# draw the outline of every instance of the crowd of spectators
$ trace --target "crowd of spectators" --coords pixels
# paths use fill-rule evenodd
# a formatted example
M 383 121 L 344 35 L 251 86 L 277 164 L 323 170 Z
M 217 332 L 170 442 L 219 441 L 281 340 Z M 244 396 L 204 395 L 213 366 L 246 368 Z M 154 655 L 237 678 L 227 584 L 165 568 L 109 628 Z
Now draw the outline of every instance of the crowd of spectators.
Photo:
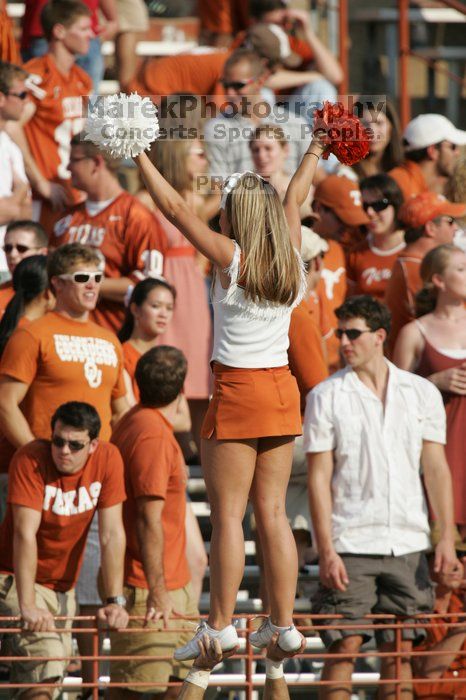
M 197 616 L 207 559 L 199 527 L 186 493 L 190 464 L 199 461 L 201 428 L 211 392 L 212 313 L 209 292 L 213 274 L 209 263 L 155 205 L 141 181 L 130 193 L 124 186 L 128 165 L 108 156 L 82 137 L 86 102 L 103 77 L 102 39 L 115 38 L 117 75 L 122 89 L 148 95 L 158 105 L 163 136 L 152 147 L 149 157 L 194 213 L 219 232 L 220 189 L 227 175 L 250 170 L 273 183 L 282 201 L 291 178 L 309 146 L 313 107 L 336 98 L 343 69 L 313 29 L 307 12 L 291 9 L 285 0 L 199 1 L 202 37 L 208 45 L 189 53 L 137 61 L 136 40 L 148 28 L 147 6 L 133 0 L 26 0 L 20 57 L 2 7 L 0 82 L 0 512 L 0 615 L 20 615 L 25 633 L 5 636 L 1 646 L 20 656 L 54 657 L 55 661 L 11 665 L 11 682 L 51 682 L 42 695 L 52 698 L 53 684 L 65 674 L 71 636 L 57 631 L 56 615 L 95 614 L 111 628 L 131 627 L 154 626 L 158 634 L 111 633 L 112 652 L 134 659 L 112 663 L 111 680 L 129 684 L 111 696 L 141 697 L 140 683 L 151 683 L 144 691 L 175 698 L 179 691 L 166 683 L 192 674 L 190 661 L 137 660 L 138 655 L 169 656 L 191 636 L 175 616 Z M 300 391 L 304 437 L 296 439 L 286 507 L 302 566 L 319 558 L 321 587 L 312 601 L 314 613 L 344 614 L 340 630 L 321 634 L 327 649 L 347 656 L 325 663 L 323 677 L 339 687 L 321 689 L 321 698 L 349 699 L 353 658 L 371 634 L 357 628 L 367 613 L 395 614 L 407 619 L 420 612 L 464 613 L 466 530 L 466 208 L 466 133 L 441 114 L 419 114 L 402 131 L 392 102 L 379 106 L 367 100 L 358 115 L 372 134 L 368 157 L 349 168 L 332 158 L 320 161 L 310 198 L 301 206 L 302 255 L 307 277 L 306 296 L 291 315 L 288 359 Z M 402 658 L 403 697 L 451 698 L 454 691 L 437 680 L 466 674 L 465 662 L 455 654 L 466 647 L 464 628 L 447 628 L 439 621 L 432 630 L 403 631 L 403 650 L 438 649 L 446 653 L 439 660 Z M 208 673 L 222 652 L 206 643 L 196 674 Z M 376 642 L 381 651 L 393 651 L 393 634 L 379 629 Z M 381 665 L 384 678 L 395 677 L 397 665 L 387 656 Z M 272 582 L 261 578 L 263 609 L 268 610 Z M 81 654 L 92 655 L 90 640 L 78 634 Z M 279 683 L 267 698 L 287 698 L 287 690 Z M 83 663 L 83 680 L 92 680 L 92 665 Z M 281 663 L 275 643 L 267 658 Z M 430 685 L 412 682 L 413 676 L 433 679 Z M 261 542 L 256 535 L 257 558 L 262 570 Z M 389 697 L 394 688 L 384 685 L 381 697 Z M 21 694 L 37 697 L 33 687 Z

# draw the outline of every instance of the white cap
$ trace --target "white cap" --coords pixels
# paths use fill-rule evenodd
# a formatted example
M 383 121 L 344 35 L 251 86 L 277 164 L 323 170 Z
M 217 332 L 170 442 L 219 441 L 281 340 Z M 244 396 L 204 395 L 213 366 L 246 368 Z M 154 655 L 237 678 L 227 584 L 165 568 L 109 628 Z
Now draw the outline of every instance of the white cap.
M 409 122 L 404 131 L 403 137 L 406 142 L 405 150 L 408 152 L 415 150 L 422 149 L 445 140 L 457 145 L 466 145 L 466 131 L 458 129 L 454 126 L 452 122 L 442 115 L 438 114 L 429 113 L 420 115 Z
M 329 247 L 327 241 L 314 232 L 307 226 L 301 226 L 301 233 L 302 237 L 301 244 L 301 256 L 304 261 L 307 262 L 315 258 L 319 255 L 328 251 Z

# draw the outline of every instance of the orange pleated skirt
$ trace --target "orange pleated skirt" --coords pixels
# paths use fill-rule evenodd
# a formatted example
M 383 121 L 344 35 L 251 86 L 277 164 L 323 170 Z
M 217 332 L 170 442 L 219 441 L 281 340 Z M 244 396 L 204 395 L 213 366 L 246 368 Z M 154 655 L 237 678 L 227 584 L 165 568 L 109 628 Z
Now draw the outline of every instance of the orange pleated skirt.
M 220 440 L 235 440 L 289 435 L 294 436 L 302 434 L 302 427 L 300 411 L 300 395 L 296 381 L 288 366 L 262 369 L 247 369 L 230 367 L 213 362 L 214 386 L 212 397 L 202 426 L 201 437 L 207 439 L 214 437 Z

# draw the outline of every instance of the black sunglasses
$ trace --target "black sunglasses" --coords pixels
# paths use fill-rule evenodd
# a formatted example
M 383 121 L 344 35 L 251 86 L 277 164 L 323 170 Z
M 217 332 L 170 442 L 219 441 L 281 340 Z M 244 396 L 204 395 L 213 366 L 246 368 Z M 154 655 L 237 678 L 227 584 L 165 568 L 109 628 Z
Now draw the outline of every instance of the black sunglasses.
M 384 199 L 377 200 L 373 202 L 363 202 L 362 205 L 363 210 L 367 213 L 368 209 L 372 208 L 374 212 L 378 213 L 386 209 L 392 203 L 386 198 L 382 198 Z
M 12 253 L 11 252 L 15 249 L 16 249 L 18 253 L 23 254 L 31 250 L 39 248 L 36 246 L 31 247 L 21 244 L 10 244 L 6 243 L 8 244 L 4 244 L 3 249 L 6 254 Z
M 16 97 L 21 100 L 25 100 L 28 96 L 28 91 L 23 91 L 19 93 L 9 92 L 7 93 L 9 94 L 7 95 Z
M 376 332 L 371 330 L 347 329 L 341 329 L 339 328 L 335 330 L 335 334 L 338 339 L 341 339 L 345 335 L 349 341 L 353 341 L 357 339 L 364 333 L 371 333 Z
M 77 452 L 83 449 L 91 441 L 83 443 L 78 441 L 72 440 L 67 440 L 59 436 L 53 435 L 51 441 L 55 447 L 62 448 L 68 445 L 71 452 Z
M 248 79 L 250 80 L 242 81 L 229 81 L 221 80 L 222 84 L 225 89 L 232 89 L 236 91 L 239 91 L 243 89 L 248 85 L 255 81 L 253 80 L 255 79 Z

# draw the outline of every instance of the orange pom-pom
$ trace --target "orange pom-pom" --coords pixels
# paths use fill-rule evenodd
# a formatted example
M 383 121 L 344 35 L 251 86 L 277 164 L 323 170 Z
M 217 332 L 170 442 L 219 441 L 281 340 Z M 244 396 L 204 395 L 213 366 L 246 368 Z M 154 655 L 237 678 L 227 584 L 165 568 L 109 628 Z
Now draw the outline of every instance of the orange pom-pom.
M 314 112 L 314 123 L 313 134 L 328 146 L 323 155 L 324 160 L 328 159 L 330 152 L 334 154 L 343 165 L 352 165 L 369 155 L 369 133 L 358 118 L 344 109 L 343 105 L 339 103 L 335 104 L 325 101 L 321 109 Z

